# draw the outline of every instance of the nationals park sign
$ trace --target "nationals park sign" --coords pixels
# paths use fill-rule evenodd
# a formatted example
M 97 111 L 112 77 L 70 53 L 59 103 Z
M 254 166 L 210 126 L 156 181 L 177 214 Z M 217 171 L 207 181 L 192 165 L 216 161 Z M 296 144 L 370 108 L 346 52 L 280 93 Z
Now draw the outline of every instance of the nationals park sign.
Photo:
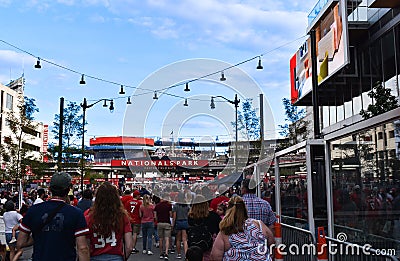
M 185 159 L 179 160 L 137 160 L 134 159 L 130 160 L 111 160 L 111 166 L 114 167 L 161 167 L 159 168 L 168 167 L 174 167 L 193 168 L 197 168 L 201 167 L 208 166 L 209 163 L 208 160 L 183 160 Z

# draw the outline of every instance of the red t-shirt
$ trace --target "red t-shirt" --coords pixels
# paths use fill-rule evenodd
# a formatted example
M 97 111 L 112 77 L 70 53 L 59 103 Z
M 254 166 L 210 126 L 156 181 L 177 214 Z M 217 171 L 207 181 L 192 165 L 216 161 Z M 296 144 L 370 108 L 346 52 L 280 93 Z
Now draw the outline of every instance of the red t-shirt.
M 136 199 L 129 195 L 126 195 L 121 198 L 121 199 L 125 208 L 130 215 L 131 219 L 131 223 L 136 224 L 141 224 L 141 219 L 139 213 L 142 202 L 141 201 Z
M 142 214 L 141 223 L 155 222 L 154 221 L 154 204 L 153 206 L 152 204 L 147 207 L 145 207 L 142 205 L 141 204 L 140 210 Z
M 169 223 L 170 225 L 170 211 L 172 211 L 172 205 L 166 201 L 162 201 L 156 205 L 154 209 L 157 215 L 157 222 L 160 223 Z
M 227 203 L 229 200 L 229 198 L 225 196 L 219 196 L 213 199 L 212 200 L 210 204 L 210 208 L 215 212 L 217 209 L 218 205 L 222 202 L 226 201 Z
M 87 236 L 90 240 L 90 256 L 96 256 L 104 254 L 117 255 L 123 256 L 123 242 L 124 234 L 132 231 L 131 225 L 128 217 L 126 216 L 124 217 L 123 228 L 118 231 L 114 231 L 110 237 L 106 238 L 96 234 L 96 232 L 92 230 L 93 221 L 89 212 L 85 217 L 89 228 L 89 235 Z

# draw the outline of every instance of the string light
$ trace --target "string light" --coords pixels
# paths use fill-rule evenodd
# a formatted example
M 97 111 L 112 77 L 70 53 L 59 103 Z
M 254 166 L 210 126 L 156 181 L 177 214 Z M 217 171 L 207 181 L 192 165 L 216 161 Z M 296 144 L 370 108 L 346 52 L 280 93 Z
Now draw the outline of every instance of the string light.
M 187 92 L 191 91 L 190 90 L 188 81 L 185 86 L 185 87 L 184 91 Z
M 103 105 L 103 107 L 107 107 L 108 105 L 107 104 L 107 100 L 105 98 Z
M 220 81 L 225 81 L 226 79 L 224 74 L 224 70 L 223 72 L 222 70 L 221 75 Z
M 125 94 L 124 88 L 122 84 L 120 90 L 119 94 L 121 95 Z
M 308 36 L 309 35 L 304 35 L 291 41 L 281 45 L 268 51 L 256 56 L 232 65 L 219 71 L 213 72 L 191 80 L 190 81 L 172 85 L 165 88 L 160 89 L 154 92 L 158 91 L 167 95 L 174 96 L 182 98 L 182 97 L 167 93 L 166 91 L 184 84 L 187 86 L 183 91 L 190 91 L 187 84 L 190 82 L 196 81 L 221 73 L 221 82 L 226 80 L 224 73 L 224 71 L 237 67 L 253 60 L 258 59 L 258 66 L 255 68 L 259 70 L 263 69 L 261 62 L 261 56 L 265 55 L 281 48 Z M 37 61 L 34 67 L 40 70 L 41 66 L 40 61 L 48 63 L 52 65 L 71 72 L 77 74 L 81 74 L 80 84 L 86 84 L 84 77 L 93 79 L 99 81 L 105 82 L 111 84 L 121 86 L 124 86 L 120 83 L 97 77 L 85 74 L 75 70 L 46 59 L 42 59 L 35 55 L 12 44 L 0 39 L 0 43 L 1 42 L 14 48 L 33 57 L 37 58 Z M 142 88 L 135 86 L 123 85 L 127 88 L 130 88 L 139 90 L 148 91 L 148 92 L 143 94 L 152 93 L 154 90 Z M 158 99 L 156 92 L 153 99 Z M 125 92 L 121 93 L 121 90 L 119 94 L 125 94 Z
M 85 80 L 84 79 L 84 74 L 82 74 L 81 79 L 79 83 L 82 85 L 86 84 Z
M 40 62 L 40 58 L 38 56 L 37 61 L 37 62 L 34 67 L 34 68 L 39 69 L 41 68 Z
M 261 63 L 261 56 L 259 56 L 258 65 L 256 68 L 258 70 L 262 70 L 263 68 L 262 64 Z
M 109 108 L 110 112 L 113 112 L 114 110 L 114 104 L 112 99 L 110 102 L 110 107 Z
M 188 106 L 188 102 L 186 97 L 184 104 L 182 105 L 184 106 Z
M 210 106 L 211 109 L 215 109 L 215 106 L 214 97 L 211 97 L 211 101 Z
M 154 94 L 153 99 L 156 99 L 154 100 L 158 99 L 157 92 L 158 91 L 154 91 Z
M 128 105 L 132 104 L 130 95 L 127 99 L 128 99 L 127 102 Z

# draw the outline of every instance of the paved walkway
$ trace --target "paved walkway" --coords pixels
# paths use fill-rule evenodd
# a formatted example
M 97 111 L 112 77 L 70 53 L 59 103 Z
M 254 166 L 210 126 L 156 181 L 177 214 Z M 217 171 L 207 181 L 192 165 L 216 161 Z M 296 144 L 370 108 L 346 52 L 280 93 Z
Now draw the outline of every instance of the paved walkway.
M 144 254 L 142 252 L 143 248 L 142 247 L 142 238 L 139 238 L 137 243 L 136 248 L 137 249 L 139 250 L 139 253 L 133 254 L 131 254 L 130 259 L 129 257 L 128 261 L 142 261 L 155 260 L 159 260 L 161 261 L 163 259 L 160 259 L 160 252 L 159 248 L 152 247 L 152 252 L 155 254 L 148 256 L 150 255 Z M 169 254 L 169 260 L 185 260 L 183 255 L 182 259 L 176 259 L 177 253 L 173 253 L 175 254 Z M 182 251 L 183 253 L 183 249 L 182 247 Z

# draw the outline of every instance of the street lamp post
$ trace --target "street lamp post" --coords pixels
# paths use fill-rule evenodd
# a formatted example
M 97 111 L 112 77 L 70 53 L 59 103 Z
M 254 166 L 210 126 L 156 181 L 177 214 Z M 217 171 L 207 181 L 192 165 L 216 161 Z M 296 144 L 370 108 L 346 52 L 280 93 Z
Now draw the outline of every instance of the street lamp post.
M 83 190 L 84 168 L 85 167 L 84 160 L 85 149 L 84 146 L 85 126 L 86 118 L 86 109 L 89 108 L 102 101 L 104 101 L 103 107 L 107 107 L 106 101 L 110 101 L 110 104 L 109 109 L 112 113 L 114 109 L 113 100 L 111 99 L 101 99 L 91 104 L 87 104 L 87 102 L 86 98 L 84 98 L 83 103 L 80 104 L 83 110 L 82 127 L 82 137 L 81 156 L 81 177 L 80 184 L 82 192 Z
M 237 94 L 235 94 L 235 98 L 234 100 L 230 100 L 222 96 L 215 96 L 211 97 L 211 103 L 210 105 L 211 109 L 215 109 L 214 97 L 215 98 L 221 98 L 235 106 L 235 156 L 234 160 L 235 168 L 235 174 L 239 173 L 238 172 L 238 109 L 240 101 Z

